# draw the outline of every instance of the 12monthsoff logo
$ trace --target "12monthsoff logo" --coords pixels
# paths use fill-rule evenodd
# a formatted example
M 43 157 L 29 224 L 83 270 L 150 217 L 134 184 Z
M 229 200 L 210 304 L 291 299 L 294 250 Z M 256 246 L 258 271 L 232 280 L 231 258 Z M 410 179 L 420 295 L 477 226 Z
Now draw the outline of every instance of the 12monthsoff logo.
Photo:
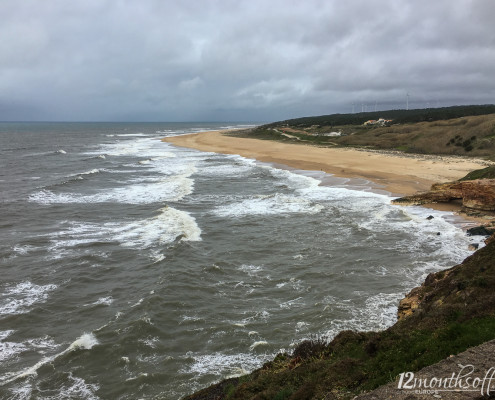
M 475 374 L 476 368 L 470 364 L 466 365 L 458 364 L 459 371 L 453 372 L 450 376 L 440 377 L 424 377 L 416 376 L 414 372 L 404 372 L 399 374 L 398 389 L 411 391 L 417 394 L 437 394 L 441 392 L 457 392 L 461 391 L 476 392 L 481 392 L 482 396 L 489 396 L 491 392 L 495 392 L 495 386 L 492 385 L 492 381 L 495 385 L 495 367 L 490 368 L 480 375 Z

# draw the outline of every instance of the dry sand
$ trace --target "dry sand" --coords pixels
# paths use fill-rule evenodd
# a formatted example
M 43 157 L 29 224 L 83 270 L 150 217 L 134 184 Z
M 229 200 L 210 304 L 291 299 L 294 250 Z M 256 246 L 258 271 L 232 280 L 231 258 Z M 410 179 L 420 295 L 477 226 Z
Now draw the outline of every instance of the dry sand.
M 180 136 L 170 137 L 162 140 L 178 146 L 225 154 L 235 154 L 265 162 L 283 164 L 298 169 L 324 171 L 339 177 L 362 178 L 373 182 L 394 195 L 400 196 L 413 194 L 418 191 L 428 190 L 433 183 L 452 181 L 462 177 L 472 170 L 483 168 L 488 164 L 482 160 L 455 157 L 408 155 L 397 153 L 374 151 L 366 151 L 344 148 L 329 148 L 319 147 L 303 144 L 296 144 L 250 138 L 244 138 L 225 135 L 220 130 Z

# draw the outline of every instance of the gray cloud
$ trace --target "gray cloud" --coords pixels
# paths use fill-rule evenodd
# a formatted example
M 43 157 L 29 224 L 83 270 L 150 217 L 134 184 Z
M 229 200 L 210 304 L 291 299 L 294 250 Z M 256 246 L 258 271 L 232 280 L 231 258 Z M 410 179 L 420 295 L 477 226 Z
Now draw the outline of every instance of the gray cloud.
M 329 1 L 309 0 L 305 2 L 286 0 L 232 2 L 227 0 L 192 1 L 150 0 L 87 0 L 83 1 L 47 0 L 5 0 L 0 3 L 0 119 L 59 120 L 273 120 L 304 115 L 350 111 L 353 103 L 378 107 L 404 107 L 406 93 L 410 93 L 410 104 L 417 107 L 442 105 L 495 102 L 495 32 L 492 19 L 495 14 L 495 3 L 491 0 L 423 0 Z

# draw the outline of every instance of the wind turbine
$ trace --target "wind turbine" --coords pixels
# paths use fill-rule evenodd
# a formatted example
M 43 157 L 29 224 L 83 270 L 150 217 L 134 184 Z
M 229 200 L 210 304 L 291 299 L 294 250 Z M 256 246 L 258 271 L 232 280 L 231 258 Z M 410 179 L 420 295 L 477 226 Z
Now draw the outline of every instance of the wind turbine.
M 406 95 L 406 110 L 409 110 L 409 96 L 410 96 L 408 92 Z

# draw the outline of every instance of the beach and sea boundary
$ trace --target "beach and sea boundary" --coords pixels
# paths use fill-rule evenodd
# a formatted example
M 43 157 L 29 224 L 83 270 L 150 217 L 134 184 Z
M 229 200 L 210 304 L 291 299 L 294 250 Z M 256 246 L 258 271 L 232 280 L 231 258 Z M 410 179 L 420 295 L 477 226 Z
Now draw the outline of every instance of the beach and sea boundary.
M 406 302 L 421 293 L 414 301 L 417 313 L 404 322 L 399 309 L 400 322 L 386 331 L 376 333 L 342 332 L 330 344 L 317 341 L 307 345 L 303 344 L 291 355 L 279 355 L 271 362 L 246 377 L 223 381 L 191 396 L 187 399 L 208 399 L 223 393 L 219 398 L 242 398 L 255 387 L 264 388 L 263 393 L 292 398 L 320 393 L 321 387 L 315 383 L 312 370 L 322 368 L 320 363 L 327 362 L 325 377 L 342 385 L 340 376 L 331 376 L 336 367 L 344 375 L 346 383 L 361 379 L 353 374 L 367 374 L 360 369 L 361 360 L 353 364 L 350 358 L 339 359 L 339 350 L 345 357 L 352 357 L 351 352 L 356 350 L 356 346 L 365 350 L 365 357 L 373 358 L 391 335 L 399 334 L 399 341 L 407 341 L 419 333 L 425 335 L 419 342 L 425 342 L 438 335 L 443 346 L 445 329 L 450 336 L 453 325 L 464 328 L 462 320 L 471 318 L 478 312 L 468 309 L 472 299 L 465 301 L 466 312 L 455 310 L 458 299 L 449 298 L 450 294 L 426 293 L 445 289 L 457 284 L 455 296 L 471 296 L 472 290 L 466 290 L 466 286 L 479 286 L 481 291 L 490 286 L 485 279 L 491 279 L 485 272 L 489 267 L 490 262 L 481 268 L 482 274 L 476 278 L 478 283 L 457 282 L 458 278 L 480 265 L 480 260 L 490 260 L 494 243 L 490 243 L 477 260 L 471 257 L 462 264 L 428 277 L 421 287 L 414 289 L 406 297 Z M 344 148 L 327 148 L 232 136 L 219 131 L 171 137 L 163 140 L 175 145 L 204 151 L 228 154 L 235 154 L 265 162 L 285 165 L 300 170 L 322 171 L 341 177 L 367 179 L 393 195 L 405 195 L 427 190 L 436 182 L 456 181 L 475 169 L 486 167 L 490 163 L 483 160 L 456 157 L 412 155 L 395 152 L 372 151 Z M 363 398 L 424 398 L 433 395 L 437 396 L 441 391 L 404 391 L 393 382 L 389 385 L 363 396 Z M 478 356 L 460 356 L 421 371 L 434 377 L 436 373 L 450 372 L 449 367 L 455 361 L 466 361 L 488 365 L 492 361 L 480 347 Z M 443 390 L 444 397 L 455 399 L 460 393 L 467 394 L 466 389 L 455 388 Z M 292 379 L 301 380 L 305 375 L 307 380 L 296 393 L 290 389 Z M 355 395 L 341 387 L 332 398 L 350 398 Z M 481 332 L 470 332 L 473 346 L 483 342 Z M 322 361 L 328 357 L 337 359 L 334 365 L 328 366 L 332 361 Z M 482 325 L 491 323 L 490 317 L 483 319 Z M 466 324 L 465 331 L 471 331 L 471 321 Z M 456 344 L 451 346 L 452 354 L 456 354 Z M 436 317 L 439 326 L 430 325 Z M 303 356 L 306 345 L 312 347 Z M 462 354 L 475 354 L 477 349 Z M 476 390 L 471 390 L 473 396 L 479 395 Z M 396 346 L 397 336 L 390 346 Z M 338 356 L 330 356 L 326 353 L 334 352 Z M 292 372 L 300 366 L 302 371 Z M 481 302 L 488 300 L 480 295 Z M 423 366 L 433 364 L 423 361 Z M 458 348 L 464 350 L 465 343 Z M 344 361 L 352 364 L 340 365 Z
M 428 190 L 433 183 L 451 181 L 461 178 L 469 172 L 486 166 L 487 162 L 480 159 L 457 157 L 407 154 L 397 152 L 364 150 L 352 148 L 331 148 L 306 145 L 232 136 L 227 134 L 230 131 L 211 131 L 206 132 L 163 138 L 163 140 L 178 146 L 205 151 L 227 154 L 236 154 L 264 162 L 282 164 L 296 169 L 322 171 L 339 177 L 352 178 L 363 178 L 372 182 L 394 195 L 409 195 L 419 191 Z

